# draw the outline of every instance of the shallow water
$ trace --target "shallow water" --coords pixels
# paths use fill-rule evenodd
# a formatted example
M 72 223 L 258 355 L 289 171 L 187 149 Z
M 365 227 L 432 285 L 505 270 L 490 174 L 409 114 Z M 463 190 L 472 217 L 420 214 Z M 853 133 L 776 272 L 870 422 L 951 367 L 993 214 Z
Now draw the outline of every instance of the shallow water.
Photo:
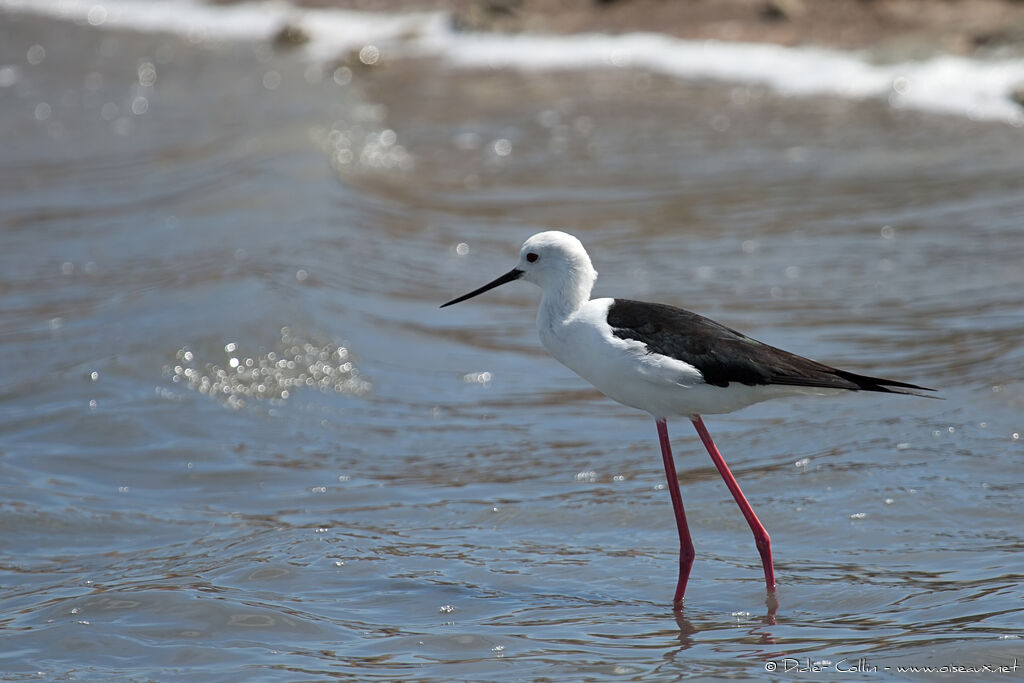
M 782 97 L 760 88 L 693 83 L 627 70 L 519 74 L 500 70 L 458 70 L 428 59 L 339 72 L 264 44 L 210 43 L 87 28 L 48 19 L 3 14 L 0 26 L 0 262 L 2 377 L 0 388 L 0 669 L 6 678 L 215 680 L 359 678 L 595 679 L 764 676 L 815 678 L 935 679 L 898 666 L 1011 666 L 1021 655 L 1021 531 L 1024 297 L 1024 136 L 1010 126 L 892 110 L 882 103 Z M 653 299 L 694 309 L 777 345 L 851 369 L 937 387 L 945 401 L 885 396 L 776 401 L 707 422 L 774 541 L 779 586 L 777 613 L 767 609 L 760 565 L 749 531 L 685 419 L 669 424 L 698 555 L 682 616 L 671 613 L 677 543 L 651 419 L 603 398 L 543 353 L 532 324 L 538 292 L 520 284 L 442 311 L 436 306 L 508 270 L 524 237 L 552 225 L 581 236 L 601 274 L 595 294 Z

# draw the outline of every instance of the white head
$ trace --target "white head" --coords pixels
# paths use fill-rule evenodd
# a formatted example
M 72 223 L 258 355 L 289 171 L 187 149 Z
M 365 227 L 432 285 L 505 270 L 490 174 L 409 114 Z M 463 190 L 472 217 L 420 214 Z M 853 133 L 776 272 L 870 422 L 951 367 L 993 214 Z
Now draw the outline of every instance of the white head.
M 517 266 L 504 275 L 474 291 L 445 303 L 442 307 L 457 303 L 476 296 L 502 284 L 518 279 L 523 279 L 538 285 L 545 291 L 545 299 L 552 297 L 573 308 L 588 300 L 597 274 L 583 245 L 576 237 L 562 231 L 545 231 L 532 236 L 522 245 Z
M 567 280 L 575 284 L 585 285 L 588 294 L 597 276 L 588 254 L 580 241 L 572 235 L 559 231 L 546 231 L 531 236 L 522 246 L 517 267 L 523 273 L 521 278 L 545 289 L 566 284 Z

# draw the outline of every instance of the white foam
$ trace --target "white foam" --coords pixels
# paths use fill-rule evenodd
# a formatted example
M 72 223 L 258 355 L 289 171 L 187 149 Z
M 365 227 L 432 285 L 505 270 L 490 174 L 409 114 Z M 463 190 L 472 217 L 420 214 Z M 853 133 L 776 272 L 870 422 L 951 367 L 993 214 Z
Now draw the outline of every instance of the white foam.
M 302 29 L 311 39 L 304 49 L 311 59 L 328 60 L 368 44 L 375 44 L 385 56 L 436 56 L 457 67 L 535 70 L 609 68 L 647 69 L 686 79 L 707 79 L 760 84 L 789 95 L 826 95 L 850 98 L 878 98 L 894 106 L 1024 125 L 1024 109 L 1009 98 L 1013 89 L 1024 87 L 1024 58 L 986 59 L 943 55 L 924 60 L 885 64 L 872 63 L 864 54 L 819 48 L 682 40 L 659 34 L 639 33 L 620 35 L 514 35 L 456 32 L 443 13 L 365 13 L 341 10 L 300 8 L 285 2 L 261 2 L 209 5 L 190 0 L 156 2 L 141 0 L 0 0 L 0 10 L 46 14 L 92 25 L 181 34 L 193 39 L 268 40 L 286 24 Z
M 219 37 L 231 40 L 256 40 L 264 38 L 274 27 L 275 14 L 251 11 L 225 11 L 225 7 L 188 2 L 148 2 L 144 0 L 114 0 L 109 2 L 92 0 L 0 0 L 0 8 L 8 11 L 49 15 L 81 24 L 106 27 L 132 29 L 142 32 L 154 32 L 178 34 L 196 38 Z
M 133 29 L 141 32 L 178 34 L 197 40 L 267 40 L 287 25 L 299 28 L 310 37 L 307 51 L 312 57 L 337 58 L 341 52 L 376 41 L 397 41 L 421 31 L 435 31 L 445 23 L 445 15 L 436 12 L 395 14 L 302 8 L 283 1 L 245 2 L 220 5 L 205 4 L 194 0 L 0 0 L 0 10 L 47 15 L 97 27 Z
M 795 95 L 830 95 L 851 98 L 881 98 L 898 108 L 910 108 L 1005 122 L 1024 127 L 1024 109 L 1009 98 L 1013 89 L 1024 87 L 1024 58 L 992 60 L 940 55 L 926 60 L 874 65 L 861 53 L 816 48 L 710 41 L 685 41 L 658 34 L 637 33 L 618 36 L 585 35 L 569 36 L 493 36 L 478 34 L 456 35 L 442 55 L 458 65 L 529 69 L 574 69 L 600 67 L 627 67 L 647 69 L 686 79 L 709 79 L 765 85 L 781 93 Z

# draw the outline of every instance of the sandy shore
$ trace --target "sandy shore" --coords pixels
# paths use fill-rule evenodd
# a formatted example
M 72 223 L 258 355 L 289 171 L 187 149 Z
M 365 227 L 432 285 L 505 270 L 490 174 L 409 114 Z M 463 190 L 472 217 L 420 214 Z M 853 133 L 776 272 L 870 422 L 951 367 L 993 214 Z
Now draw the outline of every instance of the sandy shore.
M 655 31 L 684 38 L 776 43 L 786 45 L 820 45 L 851 49 L 893 50 L 903 55 L 926 54 L 942 51 L 957 54 L 971 54 L 977 51 L 1024 51 L 1024 1 L 1020 0 L 299 0 L 306 5 L 385 11 L 400 9 L 445 10 L 452 14 L 454 24 L 462 29 L 513 32 L 525 31 L 550 33 Z

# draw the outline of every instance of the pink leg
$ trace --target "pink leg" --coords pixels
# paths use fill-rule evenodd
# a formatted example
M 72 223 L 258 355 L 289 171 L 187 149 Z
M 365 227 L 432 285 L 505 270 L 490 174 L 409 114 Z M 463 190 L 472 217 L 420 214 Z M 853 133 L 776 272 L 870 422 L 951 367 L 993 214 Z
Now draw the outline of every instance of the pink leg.
M 688 527 L 682 500 L 676 471 L 670 445 L 665 418 L 659 418 L 656 422 L 669 489 L 677 524 L 680 544 L 679 577 L 673 603 L 674 608 L 678 609 L 682 607 L 684 595 L 695 553 Z
M 730 491 L 753 532 L 756 546 L 761 556 L 765 577 L 766 585 L 769 593 L 774 593 L 776 585 L 773 566 L 770 539 L 766 530 L 758 519 L 708 432 L 700 416 L 695 414 L 691 419 L 702 441 L 715 465 Z

